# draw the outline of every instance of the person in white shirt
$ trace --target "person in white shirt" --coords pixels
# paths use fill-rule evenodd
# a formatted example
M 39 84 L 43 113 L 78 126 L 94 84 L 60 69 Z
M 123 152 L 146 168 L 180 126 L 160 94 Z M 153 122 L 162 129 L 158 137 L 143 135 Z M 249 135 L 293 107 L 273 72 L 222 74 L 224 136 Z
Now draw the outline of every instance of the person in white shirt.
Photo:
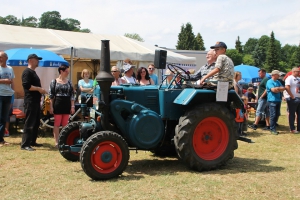
M 129 64 L 125 64 L 124 66 L 123 64 L 124 75 L 121 79 L 125 80 L 127 84 L 128 83 L 133 84 L 137 84 L 136 79 L 132 76 L 134 71 L 133 70 L 134 66 L 133 66 Z
M 286 100 L 289 112 L 289 125 L 291 133 L 299 133 L 300 129 L 300 80 L 299 75 L 300 77 L 300 71 L 298 67 L 294 67 L 292 70 L 292 75 L 288 76 L 285 81 L 285 84 L 286 92 L 284 92 L 284 96 Z M 294 125 L 295 119 L 295 115 L 297 115 L 297 130 L 295 127 L 295 123 Z

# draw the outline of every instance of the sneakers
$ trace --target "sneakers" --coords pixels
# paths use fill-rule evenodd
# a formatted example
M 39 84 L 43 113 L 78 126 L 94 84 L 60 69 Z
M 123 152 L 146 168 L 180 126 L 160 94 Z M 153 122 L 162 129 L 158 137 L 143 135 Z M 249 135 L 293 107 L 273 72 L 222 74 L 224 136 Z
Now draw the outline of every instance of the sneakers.
M 300 133 L 296 130 L 291 130 L 293 131 L 289 131 L 294 134 L 298 134 Z
M 271 131 L 271 134 L 276 135 L 280 134 L 279 133 L 275 131 Z
M 9 131 L 6 129 L 5 128 L 4 137 L 9 137 Z
M 257 125 L 255 124 L 251 125 L 248 126 L 248 127 L 254 130 L 258 129 L 257 128 Z
M 267 126 L 262 129 L 264 130 L 270 130 L 270 126 Z

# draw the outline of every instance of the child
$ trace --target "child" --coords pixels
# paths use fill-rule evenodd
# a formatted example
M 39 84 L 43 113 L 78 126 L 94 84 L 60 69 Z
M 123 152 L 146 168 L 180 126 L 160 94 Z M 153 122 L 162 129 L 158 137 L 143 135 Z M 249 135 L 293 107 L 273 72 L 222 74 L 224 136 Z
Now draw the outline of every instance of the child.
M 245 113 L 243 113 L 242 109 L 236 109 L 236 116 L 235 120 L 238 125 L 238 136 L 247 136 L 247 134 L 243 132 L 244 130 L 247 131 L 247 124 L 248 118 L 247 109 L 247 105 L 248 101 L 247 97 L 243 96 L 241 97 L 244 103 L 244 105 Z

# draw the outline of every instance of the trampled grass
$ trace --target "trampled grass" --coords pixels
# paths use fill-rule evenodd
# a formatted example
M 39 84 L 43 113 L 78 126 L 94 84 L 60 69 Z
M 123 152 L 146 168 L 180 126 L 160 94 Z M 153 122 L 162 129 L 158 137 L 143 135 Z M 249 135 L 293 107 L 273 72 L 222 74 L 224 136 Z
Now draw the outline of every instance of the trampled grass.
M 138 151 L 132 151 L 129 165 L 120 178 L 104 181 L 92 181 L 83 171 L 79 162 L 70 162 L 65 160 L 53 146 L 53 139 L 50 133 L 38 139 L 38 143 L 43 143 L 44 147 L 39 148 L 34 152 L 20 151 L 21 133 L 16 133 L 6 139 L 12 145 L 0 148 L 0 189 L 1 199 L 131 199 L 240 199 L 300 199 L 300 135 L 289 134 L 285 110 L 286 106 L 283 102 L 282 109 L 282 115 L 279 122 L 279 136 L 272 135 L 267 131 L 262 131 L 262 127 L 254 131 L 248 129 L 249 136 L 255 143 L 250 144 L 239 141 L 239 147 L 235 152 L 235 157 L 223 169 L 204 172 L 196 172 L 191 170 L 175 158 L 164 158 L 154 157 L 150 152 Z

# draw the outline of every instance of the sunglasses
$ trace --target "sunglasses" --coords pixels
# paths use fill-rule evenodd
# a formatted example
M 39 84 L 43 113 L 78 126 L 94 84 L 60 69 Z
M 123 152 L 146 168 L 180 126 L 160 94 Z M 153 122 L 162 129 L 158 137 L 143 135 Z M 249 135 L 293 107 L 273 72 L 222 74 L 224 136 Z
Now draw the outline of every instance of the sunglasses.
M 148 68 L 148 70 L 154 70 L 154 68 Z
M 118 71 L 110 71 L 113 72 L 120 72 Z

